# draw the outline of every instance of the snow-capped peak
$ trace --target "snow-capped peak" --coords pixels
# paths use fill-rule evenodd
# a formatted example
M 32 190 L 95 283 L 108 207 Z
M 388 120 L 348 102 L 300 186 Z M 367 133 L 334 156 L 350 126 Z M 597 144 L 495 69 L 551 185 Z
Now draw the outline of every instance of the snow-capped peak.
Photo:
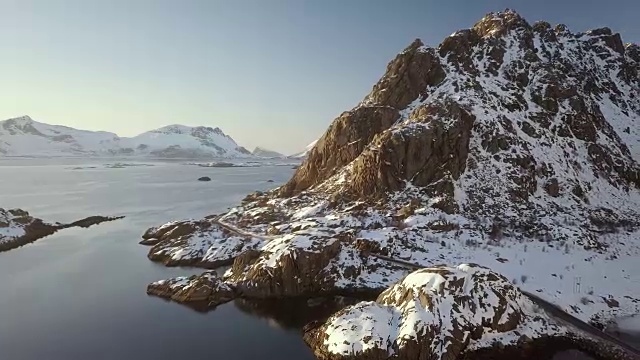
M 282 154 L 275 151 L 260 147 L 256 147 L 253 151 L 252 154 L 255 156 L 266 158 L 283 158 L 286 157 Z
M 239 145 L 219 128 L 206 127 L 202 126 L 194 127 L 174 124 L 146 132 L 131 138 L 122 138 L 113 133 L 101 131 L 93 131 L 79 130 L 64 126 L 46 124 L 35 121 L 28 116 L 22 116 L 0 122 L 0 154 L 11 156 L 76 156 L 143 155 L 157 157 L 182 157 L 186 158 L 201 157 L 242 157 L 251 156 L 251 153 Z

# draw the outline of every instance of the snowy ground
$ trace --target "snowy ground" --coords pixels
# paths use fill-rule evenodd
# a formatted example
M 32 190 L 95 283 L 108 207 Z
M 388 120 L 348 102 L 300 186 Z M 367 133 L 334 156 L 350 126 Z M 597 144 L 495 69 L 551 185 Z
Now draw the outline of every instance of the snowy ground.
M 262 255 L 253 265 L 253 269 L 263 269 L 270 272 L 299 255 L 325 252 L 338 240 L 341 249 L 326 267 L 322 276 L 339 289 L 383 289 L 400 280 L 410 270 L 372 257 L 363 257 L 358 244 L 363 242 L 376 245 L 378 249 L 373 251 L 389 257 L 422 266 L 432 266 L 444 264 L 475 263 L 489 268 L 505 276 L 514 284 L 559 306 L 567 312 L 585 321 L 596 319 L 603 321 L 616 317 L 635 314 L 640 311 L 640 264 L 637 260 L 640 255 L 640 235 L 638 231 L 601 234 L 598 241 L 606 247 L 602 250 L 586 249 L 578 239 L 558 240 L 548 238 L 544 241 L 504 233 L 497 239 L 492 239 L 481 229 L 470 228 L 466 219 L 460 216 L 434 213 L 434 209 L 418 209 L 399 224 L 385 214 L 369 208 L 358 213 L 350 209 L 346 211 L 326 210 L 326 201 L 308 199 L 297 204 L 290 201 L 273 200 L 263 206 L 234 208 L 221 218 L 224 221 L 257 234 L 265 234 L 269 227 L 276 228 L 280 235 L 269 235 L 270 240 L 250 246 L 262 250 Z M 194 235 L 192 239 L 172 247 L 172 251 L 187 257 L 191 254 L 205 254 L 219 251 L 220 244 L 199 241 L 202 235 Z M 268 214 L 277 214 L 290 220 L 273 222 L 268 226 L 262 221 L 246 224 L 247 219 L 265 218 Z M 445 231 L 432 230 L 433 226 L 455 225 L 456 229 Z M 248 275 L 245 280 L 252 281 Z
M 11 212 L 11 210 L 7 210 L 0 208 L 0 244 L 9 243 L 22 236 L 25 235 L 25 231 L 24 227 L 29 224 L 16 222 L 16 219 L 20 218 L 20 216 Z
M 375 302 L 362 302 L 344 309 L 333 316 L 320 328 L 319 341 L 311 341 L 314 346 L 330 354 L 349 355 L 380 349 L 390 356 L 405 352 L 408 348 L 418 346 L 425 348 L 435 358 L 456 358 L 469 340 L 472 348 L 489 346 L 496 339 L 500 338 L 503 344 L 515 342 L 524 333 L 535 339 L 545 334 L 562 335 L 566 330 L 555 326 L 551 320 L 537 310 L 535 305 L 505 278 L 482 267 L 463 264 L 456 267 L 445 267 L 427 268 L 413 272 L 398 283 L 381 294 Z M 399 358 L 407 358 L 406 353 Z

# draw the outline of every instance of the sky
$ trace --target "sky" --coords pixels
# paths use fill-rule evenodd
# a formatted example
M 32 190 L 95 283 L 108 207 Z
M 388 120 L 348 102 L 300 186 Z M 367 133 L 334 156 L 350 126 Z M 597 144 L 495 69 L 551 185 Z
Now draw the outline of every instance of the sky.
M 488 12 L 513 8 L 532 23 L 538 20 L 565 24 L 575 32 L 606 26 L 621 34 L 625 42 L 640 43 L 640 0 L 579 1 L 573 0 L 505 1 L 434 0 L 412 1 L 355 0 L 224 0 L 0 0 L 0 120 L 28 114 L 37 121 L 83 129 L 112 131 L 121 136 L 130 136 L 169 124 L 217 126 L 246 148 L 261 146 L 288 154 L 295 153 L 320 136 L 335 117 L 356 105 L 383 74 L 388 62 L 417 37 L 430 46 L 437 46 L 443 38 L 457 30 L 470 27 Z

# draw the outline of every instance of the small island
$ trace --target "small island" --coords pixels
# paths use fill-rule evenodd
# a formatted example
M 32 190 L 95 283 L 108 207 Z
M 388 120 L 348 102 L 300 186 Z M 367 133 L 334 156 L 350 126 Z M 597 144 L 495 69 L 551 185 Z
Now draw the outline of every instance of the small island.
M 67 224 L 63 224 L 57 223 L 53 224 L 47 223 L 40 219 L 32 217 L 28 212 L 21 209 L 11 209 L 7 210 L 0 208 L 0 252 L 10 250 L 30 243 L 42 238 L 53 234 L 60 230 L 75 227 L 81 227 L 85 228 L 105 222 L 117 220 L 123 218 L 123 216 L 116 217 L 92 216 Z

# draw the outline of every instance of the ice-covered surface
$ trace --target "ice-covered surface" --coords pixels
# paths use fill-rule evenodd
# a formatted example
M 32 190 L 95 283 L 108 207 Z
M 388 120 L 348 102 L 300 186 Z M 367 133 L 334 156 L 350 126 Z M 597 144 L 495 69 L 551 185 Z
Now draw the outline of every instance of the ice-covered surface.
M 211 271 L 207 271 L 200 275 L 187 277 L 188 276 L 182 276 L 169 279 L 160 280 L 155 282 L 151 283 L 151 286 L 156 286 L 167 285 L 169 289 L 176 291 L 179 290 L 188 290 L 196 284 L 196 280 L 203 280 L 208 281 L 215 285 L 215 289 L 220 289 L 231 290 L 228 286 L 222 282 L 220 282 L 218 277 L 215 272 Z
M 75 129 L 64 126 L 44 124 L 33 120 L 27 116 L 0 121 L 0 155 L 9 156 L 47 157 L 70 156 L 145 156 L 159 158 L 227 157 L 252 157 L 251 153 L 241 147 L 230 137 L 222 132 L 219 128 L 201 127 L 191 127 L 180 125 L 172 125 L 146 132 L 131 138 L 120 137 L 113 133 L 98 131 L 88 131 Z

